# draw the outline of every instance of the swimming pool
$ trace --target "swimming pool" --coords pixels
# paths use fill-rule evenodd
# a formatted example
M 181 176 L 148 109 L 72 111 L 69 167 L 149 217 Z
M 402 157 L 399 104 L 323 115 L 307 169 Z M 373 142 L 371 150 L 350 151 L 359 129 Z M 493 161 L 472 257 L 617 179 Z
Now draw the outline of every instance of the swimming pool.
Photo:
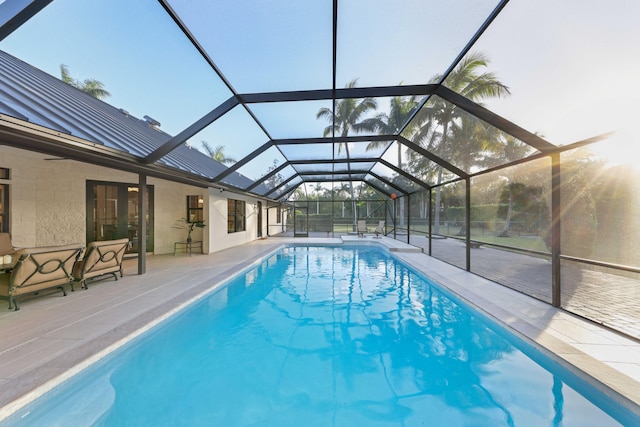
M 7 420 L 6 425 L 301 425 L 519 425 L 631 425 L 639 420 L 567 371 L 503 331 L 377 247 L 287 247 L 189 308 L 52 391 Z

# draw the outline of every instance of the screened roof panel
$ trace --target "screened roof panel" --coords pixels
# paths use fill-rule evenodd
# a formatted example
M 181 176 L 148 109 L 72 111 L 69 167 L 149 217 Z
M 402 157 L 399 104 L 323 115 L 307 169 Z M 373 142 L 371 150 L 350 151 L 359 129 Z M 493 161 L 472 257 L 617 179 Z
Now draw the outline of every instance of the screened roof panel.
M 396 135 L 402 128 L 413 112 L 419 108 L 422 96 L 397 97 L 372 96 L 363 98 L 346 98 L 337 100 L 335 116 L 331 109 L 319 110 L 317 115 L 319 121 L 325 124 L 323 136 L 334 136 L 331 122 L 335 117 L 335 137 L 358 136 Z M 353 81 L 351 89 L 360 87 L 357 81 Z
M 338 164 L 334 165 L 335 164 L 329 162 L 327 163 L 320 163 L 298 164 L 294 165 L 294 167 L 299 173 L 310 172 L 331 172 L 338 167 Z M 346 169 L 346 166 L 343 167 Z
M 378 162 L 371 170 L 374 174 L 383 178 L 387 181 L 391 182 L 397 185 L 402 188 L 406 192 L 413 192 L 424 188 L 415 182 L 401 175 L 397 172 L 390 168 Z
M 191 146 L 206 152 L 202 146 L 203 140 L 213 147 L 224 146 L 223 152 L 226 157 L 238 161 L 251 154 L 256 150 L 268 142 L 268 138 L 260 127 L 245 109 L 237 105 L 236 107 L 200 131 L 188 140 Z
M 383 192 L 386 196 L 393 194 L 400 195 L 401 192 L 397 189 L 374 177 L 370 175 L 363 181 L 370 185 L 377 190 Z
M 284 183 L 298 174 L 291 166 L 286 166 L 285 168 L 266 178 L 262 180 L 262 185 L 252 190 L 255 193 L 263 195 L 275 188 L 279 188 Z
M 366 141 L 364 142 L 356 142 L 336 143 L 336 159 L 356 159 L 379 158 L 384 151 L 389 145 L 391 141 Z
M 444 182 L 459 178 L 459 176 L 421 154 L 410 148 L 406 148 L 407 159 L 406 163 L 403 163 L 403 170 L 405 170 L 431 187 L 438 184 Z
M 278 102 L 251 104 L 249 107 L 260 121 L 269 131 L 271 137 L 275 139 L 294 138 L 303 138 L 322 137 L 326 122 L 316 119 L 316 115 L 319 110 L 323 108 L 331 108 L 332 104 L 330 100 L 323 100 L 321 101 L 312 101 Z
M 290 160 L 325 160 L 329 161 L 332 160 L 333 154 L 333 144 L 329 143 L 299 143 L 297 144 L 278 145 L 278 147 L 284 155 Z
M 264 193 L 270 197 L 274 199 L 279 200 L 283 196 L 296 189 L 303 181 L 301 177 L 297 176 L 288 182 L 278 187 L 276 190 L 269 193 Z
M 408 149 L 404 146 L 396 141 L 393 141 L 384 152 L 381 158 L 393 165 L 401 168 L 405 165 L 407 165 L 409 160 L 408 155 Z
M 286 0 L 271 0 L 267 2 L 259 0 L 238 1 L 232 0 L 211 1 L 204 0 L 168 2 L 237 91 L 243 93 L 332 88 L 332 2 L 312 1 L 294 2 Z M 248 56 L 241 52 L 252 52 Z
M 432 96 L 424 106 L 415 120 L 426 120 L 432 117 L 447 116 L 451 118 L 446 127 L 438 125 L 425 127 L 426 131 L 417 132 L 407 138 L 445 161 L 467 173 L 472 173 L 503 164 L 522 159 L 539 151 L 481 120 L 451 103 L 437 96 Z
M 261 153 L 244 165 L 237 169 L 238 173 L 249 178 L 254 181 L 262 181 L 262 178 L 278 167 L 286 162 L 286 160 L 278 150 L 278 149 L 272 146 Z M 225 181 L 226 177 L 222 179 Z
M 171 135 L 175 135 L 230 97 L 232 94 L 169 17 L 157 1 L 140 1 L 136 2 L 87 0 L 80 5 L 72 1 L 54 1 L 0 42 L 1 49 L 54 76 L 61 78 L 61 65 L 67 66 L 69 76 L 74 84 L 83 85 L 87 79 L 101 82 L 110 95 L 104 101 L 139 118 L 150 117 L 160 123 L 160 128 Z M 144 22 L 144 31 L 140 30 L 140 22 Z
M 473 52 L 484 52 L 489 62 L 487 70 L 493 72 L 502 83 L 509 87 L 510 95 L 499 98 L 488 98 L 482 101 L 489 109 L 557 145 L 564 145 L 628 126 L 635 122 L 639 112 L 640 86 L 628 83 L 636 80 L 640 72 L 640 61 L 637 41 L 640 40 L 640 2 L 621 0 L 599 2 L 541 0 L 534 2 L 509 2 L 473 48 Z M 455 86 L 451 78 L 444 83 L 451 88 Z M 521 27 L 513 32 L 514 25 Z
M 347 180 L 351 179 L 355 181 L 363 180 L 366 174 L 362 173 L 356 174 L 348 174 L 337 173 L 333 174 L 327 175 L 318 174 L 314 174 L 304 175 L 303 178 L 306 181 L 314 182 L 315 181 L 342 180 Z
M 468 0 L 455 2 L 399 0 L 394 1 L 376 0 L 352 0 L 338 2 L 337 86 L 342 87 L 355 78 L 359 78 L 359 86 L 385 86 L 403 84 L 421 84 L 435 74 L 444 72 L 491 12 L 499 2 L 495 0 Z

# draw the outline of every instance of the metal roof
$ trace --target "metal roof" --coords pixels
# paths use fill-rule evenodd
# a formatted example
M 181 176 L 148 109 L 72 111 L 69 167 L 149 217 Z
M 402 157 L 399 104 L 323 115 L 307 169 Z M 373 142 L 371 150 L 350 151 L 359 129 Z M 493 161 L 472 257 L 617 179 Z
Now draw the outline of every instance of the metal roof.
M 4 78 L 0 82 L 0 114 L 9 116 L 56 131 L 62 134 L 76 137 L 86 141 L 88 148 L 94 144 L 99 144 L 117 151 L 133 155 L 140 162 L 172 138 L 148 120 L 138 119 L 122 109 L 116 108 L 0 50 L 0 72 Z M 201 185 L 211 185 L 211 179 L 228 168 L 200 151 L 191 148 L 185 144 L 181 144 L 157 161 L 162 165 L 203 178 Z M 237 173 L 231 173 L 230 178 L 225 183 L 227 188 L 239 189 L 249 186 L 253 181 Z

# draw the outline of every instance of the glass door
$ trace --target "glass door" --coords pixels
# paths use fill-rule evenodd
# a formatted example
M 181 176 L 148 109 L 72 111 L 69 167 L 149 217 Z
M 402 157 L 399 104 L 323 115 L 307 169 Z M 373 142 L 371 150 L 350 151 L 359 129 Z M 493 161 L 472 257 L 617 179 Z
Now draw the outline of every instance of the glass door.
M 294 211 L 294 237 L 308 237 L 308 204 L 300 205 L 296 204 Z
M 262 236 L 262 225 L 263 221 L 262 212 L 262 202 L 258 201 L 256 209 L 257 209 L 257 238 L 261 238 Z
M 131 244 L 126 253 L 137 252 L 139 239 L 138 220 L 139 213 L 138 192 L 138 186 L 130 184 L 87 181 L 87 242 L 128 238 Z M 147 229 L 147 251 L 153 252 L 153 186 L 148 186 L 147 199 L 148 208 L 146 217 Z

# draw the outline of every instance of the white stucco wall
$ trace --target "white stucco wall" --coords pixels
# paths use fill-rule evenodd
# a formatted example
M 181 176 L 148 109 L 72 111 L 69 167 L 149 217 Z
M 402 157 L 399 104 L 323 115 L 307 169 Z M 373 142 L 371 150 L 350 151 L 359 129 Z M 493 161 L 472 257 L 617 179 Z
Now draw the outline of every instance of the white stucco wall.
M 257 239 L 257 221 L 258 217 L 256 208 L 254 206 L 258 200 L 249 197 L 230 193 L 226 191 L 221 192 L 217 189 L 210 189 L 208 204 L 211 220 L 214 226 L 207 229 L 209 236 L 209 241 L 216 243 L 207 248 L 209 253 L 215 252 L 252 241 Z M 246 201 L 246 231 L 228 233 L 227 226 L 228 198 Z M 266 236 L 266 215 L 263 202 L 263 236 Z
M 10 180 L 1 181 L 10 185 L 10 230 L 14 247 L 29 247 L 65 244 L 77 242 L 86 243 L 86 180 L 94 180 L 138 184 L 138 175 L 69 160 L 45 160 L 53 157 L 0 145 L 0 167 L 10 168 Z M 186 240 L 186 230 L 174 228 L 178 220 L 186 216 L 186 195 L 202 195 L 205 201 L 203 210 L 207 225 L 205 229 L 194 229 L 193 240 L 203 240 L 204 253 L 213 252 L 256 239 L 255 216 L 251 214 L 255 200 L 225 192 L 186 185 L 148 177 L 147 184 L 154 186 L 154 254 L 173 253 L 174 242 Z M 227 234 L 227 196 L 247 201 L 247 232 Z M 209 244 L 210 237 L 214 236 L 214 245 Z

